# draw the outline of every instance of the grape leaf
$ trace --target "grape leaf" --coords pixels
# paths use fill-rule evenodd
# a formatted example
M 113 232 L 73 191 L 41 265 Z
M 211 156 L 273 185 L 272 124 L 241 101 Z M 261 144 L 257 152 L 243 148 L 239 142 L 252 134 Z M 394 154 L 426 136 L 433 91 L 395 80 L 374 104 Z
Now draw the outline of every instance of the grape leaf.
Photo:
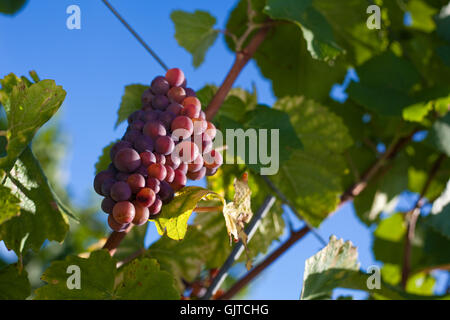
M 339 240 L 332 236 L 327 246 L 305 262 L 305 269 L 301 299 L 307 300 L 314 299 L 330 299 L 333 289 L 338 287 L 365 291 L 369 293 L 375 298 L 380 299 L 407 300 L 438 299 L 448 299 L 450 296 L 439 296 L 419 295 L 405 292 L 381 280 L 380 289 L 369 289 L 367 284 L 370 275 L 358 270 L 359 268 L 357 248 L 353 246 L 351 242 L 345 242 L 341 239 Z
M 176 34 L 175 32 L 175 37 L 178 42 L 178 44 L 192 54 L 194 67 L 199 67 L 203 62 L 207 51 L 214 43 L 218 35 L 219 31 L 212 28 L 216 23 L 216 19 L 207 12 L 198 10 L 193 13 L 189 13 L 181 10 L 176 10 L 171 13 L 171 18 L 175 26 Z
M 437 231 L 448 238 L 450 238 L 450 204 L 447 204 L 442 210 L 440 213 L 436 214 L 429 215 L 426 219 L 426 222 Z
M 24 300 L 29 296 L 31 292 L 31 288 L 26 270 L 19 271 L 17 265 L 10 265 L 0 270 L 0 300 Z
M 2 208 L 0 214 L 0 224 L 4 223 L 6 221 L 11 218 L 20 214 L 20 205 L 19 207 L 20 200 L 10 192 L 12 190 L 7 187 L 0 185 L 0 208 Z
M 0 158 L 4 158 L 7 154 L 7 150 L 8 136 L 7 132 L 8 126 L 7 116 L 4 108 L 2 104 L 0 103 Z M 0 101 L 1 102 L 1 98 Z
M 223 198 L 219 195 L 209 190 L 199 187 L 185 187 L 179 191 L 171 202 L 163 206 L 162 212 L 153 220 L 160 235 L 167 234 L 168 237 L 175 240 L 180 240 L 184 238 L 187 230 L 187 223 L 189 218 L 199 202 L 204 198 L 208 196 L 216 197 L 223 202 Z
M 145 90 L 146 90 L 150 87 L 145 85 L 139 84 L 126 85 L 124 94 L 122 97 L 120 106 L 118 112 L 118 118 L 115 125 L 116 128 L 124 121 L 128 119 L 129 115 L 135 111 L 141 109 L 142 105 L 141 97 Z
M 450 112 L 445 117 L 436 121 L 433 125 L 425 141 L 429 145 L 434 147 L 435 149 L 445 153 L 448 156 L 450 156 Z
M 312 6 L 312 0 L 303 1 L 291 0 L 268 0 L 264 12 L 268 14 L 272 19 L 277 19 L 286 20 L 294 23 L 300 27 L 307 43 L 307 47 L 313 58 L 324 60 L 328 60 L 333 59 L 342 52 L 342 49 L 336 44 L 331 27 L 323 15 Z
M 120 140 L 115 140 L 117 141 L 112 142 L 106 146 L 102 149 L 102 152 L 96 164 L 95 165 L 95 174 L 97 174 L 102 171 L 106 170 L 111 163 L 110 152 L 111 148 Z
M 411 14 L 412 22 L 410 27 L 419 30 L 426 32 L 431 32 L 437 27 L 432 17 L 439 11 L 429 6 L 425 1 L 419 0 L 410 0 L 406 5 L 406 10 Z
M 12 218 L 0 225 L 0 239 L 4 240 L 7 247 L 14 250 L 18 255 L 24 250 L 30 248 L 37 252 L 45 240 L 54 240 L 60 242 L 64 240 L 69 228 L 68 220 L 66 214 L 72 214 L 61 203 L 52 190 L 37 160 L 34 156 L 30 148 L 26 148 L 16 162 L 8 177 L 6 184 L 20 200 L 21 214 Z
M 347 65 L 340 59 L 330 63 L 314 59 L 308 51 L 306 42 L 302 40 L 302 33 L 299 27 L 292 23 L 282 23 L 273 26 L 256 52 L 254 58 L 264 77 L 271 80 L 274 93 L 278 98 L 290 95 L 302 95 L 320 102 L 328 99 L 330 89 L 333 84 L 343 80 L 347 71 Z M 239 37 L 245 32 L 248 23 L 247 0 L 241 0 L 233 10 L 230 15 L 227 22 L 227 30 Z M 263 11 L 265 4 L 265 0 L 252 0 L 252 8 L 257 13 L 253 19 L 253 23 L 264 23 L 268 17 Z M 231 37 L 226 36 L 226 43 L 231 50 L 235 51 L 235 44 Z M 286 39 L 298 39 L 298 41 L 286 41 Z
M 167 237 L 162 237 L 150 246 L 146 253 L 146 257 L 156 259 L 161 266 L 161 270 L 165 270 L 175 277 L 179 291 L 183 293 L 184 287 L 183 280 L 190 282 L 194 281 L 200 272 L 212 250 L 207 236 L 200 231 L 198 227 L 190 226 L 183 241 L 175 241 Z
M 116 299 L 129 300 L 180 300 L 180 295 L 175 288 L 175 283 L 173 277 L 168 272 L 160 270 L 160 267 L 155 259 L 143 258 L 145 259 L 136 259 L 125 266 L 123 273 L 123 282 L 118 286 L 116 294 Z
M 7 147 L 7 156 L 0 159 L 0 167 L 8 171 L 11 169 L 15 161 L 31 141 L 37 130 L 53 116 L 59 108 L 64 100 L 66 93 L 61 86 L 57 86 L 53 80 L 44 80 L 27 87 L 23 81 L 17 79 L 18 83 L 11 89 L 7 104 L 5 105 L 9 127 L 8 132 L 9 139 Z
M 345 160 L 342 154 L 353 143 L 347 129 L 340 118 L 332 113 L 324 107 L 312 101 L 299 97 L 286 98 L 280 100 L 275 104 L 274 108 L 287 112 L 296 131 L 304 146 L 304 150 L 295 150 L 288 161 L 281 165 L 279 173 L 271 178 L 276 185 L 288 198 L 303 217 L 315 226 L 319 225 L 323 219 L 327 217 L 330 212 L 334 211 L 339 201 L 339 196 L 343 191 L 341 177 L 347 172 Z
M 0 13 L 9 14 L 7 15 L 12 15 L 16 13 L 26 4 L 27 0 L 0 0 Z
M 37 289 L 35 299 L 38 300 L 68 300 L 77 299 L 82 300 L 105 299 L 110 299 L 115 297 L 114 290 L 114 285 L 116 273 L 116 262 L 109 254 L 106 250 L 93 251 L 88 259 L 82 258 L 75 256 L 68 256 L 62 261 L 54 261 L 41 277 L 47 284 L 42 287 Z M 68 266 L 75 266 L 79 267 L 81 289 L 69 289 L 67 284 L 70 283 L 69 277 L 72 275 L 68 271 Z

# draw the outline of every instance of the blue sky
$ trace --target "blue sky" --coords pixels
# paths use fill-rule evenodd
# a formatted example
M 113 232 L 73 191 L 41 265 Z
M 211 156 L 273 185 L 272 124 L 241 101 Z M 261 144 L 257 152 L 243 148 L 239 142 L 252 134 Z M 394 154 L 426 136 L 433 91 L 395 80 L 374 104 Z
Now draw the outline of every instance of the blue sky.
M 68 172 L 67 182 L 70 194 L 81 205 L 91 197 L 95 163 L 103 147 L 123 134 L 124 125 L 114 130 L 116 114 L 125 85 L 136 83 L 148 83 L 157 75 L 163 73 L 162 69 L 105 7 L 100 0 L 69 1 L 31 0 L 23 11 L 14 17 L 0 16 L 0 77 L 12 72 L 18 75 L 27 74 L 29 70 L 36 70 L 41 78 L 55 79 L 68 93 L 60 112 L 63 128 L 70 138 L 70 146 L 65 165 Z M 225 46 L 222 36 L 207 53 L 205 62 L 197 70 L 192 67 L 190 54 L 178 45 L 174 37 L 174 28 L 169 16 L 172 9 L 182 9 L 191 12 L 196 9 L 207 10 L 217 18 L 217 28 L 224 28 L 228 13 L 237 1 L 212 1 L 208 0 L 180 1 L 111 0 L 112 5 L 122 14 L 169 66 L 183 69 L 188 78 L 188 85 L 197 90 L 209 83 L 219 85 L 233 62 L 233 55 Z M 263 273 L 252 286 L 248 299 L 299 299 L 302 282 L 304 261 L 320 249 L 321 245 L 313 236 L 308 235 Z M 356 219 L 351 205 L 346 205 L 323 223 L 318 232 L 326 239 L 332 234 L 353 242 L 358 247 L 363 270 L 375 263 L 371 251 L 371 232 Z M 275 101 L 269 81 L 263 79 L 254 63 L 250 62 L 239 77 L 235 85 L 251 90 L 253 83 L 257 89 L 260 103 L 271 105 Z M 66 8 L 73 3 L 81 7 L 81 30 L 67 30 L 66 25 Z

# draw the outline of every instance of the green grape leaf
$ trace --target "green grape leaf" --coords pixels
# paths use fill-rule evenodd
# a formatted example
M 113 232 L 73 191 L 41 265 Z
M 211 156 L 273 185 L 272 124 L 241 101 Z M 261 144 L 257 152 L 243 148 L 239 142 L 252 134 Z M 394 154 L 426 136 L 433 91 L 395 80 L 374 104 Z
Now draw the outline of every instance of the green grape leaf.
M 218 35 L 219 31 L 214 29 L 213 28 L 216 23 L 216 19 L 207 12 L 198 10 L 193 13 L 189 13 L 181 10 L 176 10 L 171 13 L 171 18 L 175 26 L 175 37 L 178 42 L 178 44 L 192 54 L 194 67 L 199 67 L 203 62 L 207 51 L 214 43 Z
M 75 299 L 82 300 L 111 299 L 115 296 L 114 289 L 114 285 L 116 273 L 116 261 L 109 254 L 106 250 L 93 251 L 88 259 L 75 256 L 68 256 L 64 261 L 54 261 L 41 277 L 47 284 L 42 287 L 37 289 L 35 299 L 38 300 L 71 300 Z M 80 277 L 80 289 L 74 288 L 71 286 L 76 284 L 76 277 L 78 273 Z M 79 271 L 69 268 L 71 266 L 79 267 Z
M 38 129 L 50 119 L 54 115 L 61 105 L 65 98 L 66 93 L 61 86 L 57 86 L 53 80 L 43 80 L 28 87 L 20 80 L 16 80 L 19 82 L 12 89 L 8 98 L 8 104 L 5 105 L 9 127 L 8 128 L 8 134 L 9 138 L 7 148 L 7 156 L 0 159 L 0 167 L 8 171 L 11 169 L 15 161 L 31 141 Z M 8 92 L 8 88 L 3 88 L 4 92 Z M 1 86 L 6 86 L 3 82 Z
M 162 237 L 150 246 L 146 253 L 146 257 L 156 259 L 161 266 L 161 270 L 165 270 L 175 277 L 177 282 L 177 286 L 180 292 L 183 292 L 184 288 L 183 280 L 190 282 L 194 281 L 200 272 L 209 255 L 211 254 L 212 249 L 208 240 L 208 237 L 201 232 L 198 227 L 190 226 L 183 241 L 175 241 L 167 237 Z
M 434 214 L 429 215 L 426 219 L 426 221 L 430 226 L 443 235 L 448 238 L 450 238 L 450 204 L 447 204 L 442 210 L 440 213 Z
M 448 67 L 450 67 L 450 45 L 445 45 L 437 48 L 436 51 L 437 54 L 445 65 Z
M 440 151 L 445 153 L 448 156 L 450 156 L 450 112 L 445 117 L 436 121 L 433 125 L 425 141 L 429 145 Z
M 271 178 L 277 187 L 285 194 L 302 216 L 312 224 L 317 226 L 327 217 L 329 213 L 335 210 L 339 200 L 339 196 L 343 192 L 342 177 L 347 173 L 345 157 L 341 154 L 352 145 L 352 140 L 345 125 L 340 118 L 332 113 L 326 108 L 315 102 L 301 97 L 287 97 L 280 100 L 275 104 L 274 108 L 287 112 L 296 131 L 304 146 L 304 150 L 295 150 L 288 161 L 281 165 L 279 173 Z
M 2 104 L 0 103 L 0 158 L 4 158 L 7 154 L 7 150 L 8 136 L 7 132 L 8 126 L 7 116 L 4 108 Z M 0 101 L 1 102 L 1 98 Z
M 268 0 L 264 12 L 274 19 L 286 20 L 294 23 L 300 27 L 307 43 L 307 47 L 313 58 L 323 60 L 328 60 L 333 59 L 343 51 L 336 43 L 333 34 L 333 30 L 323 15 L 312 6 L 312 0 L 307 1 L 287 0 Z
M 20 204 L 19 206 L 20 200 L 16 196 L 11 193 L 11 189 L 7 187 L 0 185 L 0 208 L 2 208 L 0 214 L 0 225 L 11 218 L 20 214 Z
M 443 13 L 443 14 L 436 17 L 435 20 L 437 29 L 437 33 L 440 37 L 448 42 L 450 42 L 450 15 L 446 14 Z
M 37 252 L 46 239 L 61 242 L 64 240 L 69 228 L 68 220 L 66 215 L 71 213 L 61 203 L 51 188 L 37 160 L 34 156 L 30 148 L 26 148 L 22 153 L 9 174 L 5 185 L 13 190 L 13 194 L 20 200 L 21 214 L 12 218 L 0 225 L 0 239 L 4 240 L 7 247 L 19 254 L 25 249 L 30 248 Z
M 123 274 L 123 282 L 118 286 L 116 294 L 117 299 L 128 300 L 180 300 L 180 295 L 176 289 L 174 280 L 171 274 L 165 271 L 160 270 L 160 266 L 155 259 L 143 258 L 145 259 L 135 259 L 124 267 Z
M 135 111 L 141 109 L 142 105 L 141 97 L 145 90 L 149 89 L 149 86 L 140 84 L 132 84 L 125 87 L 125 91 L 122 97 L 120 106 L 118 112 L 118 118 L 115 125 L 116 128 L 124 121 L 128 119 L 129 115 Z
M 348 90 L 349 97 L 359 104 L 380 115 L 391 116 L 402 116 L 402 109 L 413 104 L 414 100 L 409 94 L 410 90 L 420 81 L 420 77 L 414 66 L 408 61 L 398 57 L 390 52 L 386 52 L 367 61 L 362 65 L 356 68 L 360 81 L 357 83 L 353 82 L 349 85 Z
M 160 235 L 167 234 L 168 237 L 175 240 L 180 240 L 184 238 L 187 230 L 187 223 L 189 218 L 199 202 L 204 198 L 208 196 L 216 197 L 223 202 L 223 198 L 219 195 L 209 190 L 199 187 L 185 187 L 179 191 L 171 202 L 163 206 L 162 212 L 153 220 Z
M 345 288 L 366 291 L 375 299 L 409 300 L 440 299 L 446 299 L 450 298 L 449 296 L 439 296 L 421 295 L 405 292 L 383 281 L 380 282 L 380 288 L 369 289 L 370 275 L 359 270 L 358 255 L 357 248 L 353 246 L 351 242 L 345 242 L 341 239 L 339 240 L 334 236 L 332 236 L 327 246 L 305 262 L 305 269 L 301 299 L 307 300 L 316 299 L 330 299 L 333 289 L 338 288 Z
M 9 14 L 7 15 L 12 15 L 16 13 L 26 4 L 27 0 L 0 0 L 0 13 Z
M 31 292 L 31 288 L 30 284 L 26 270 L 19 271 L 17 265 L 10 265 L 0 270 L 0 300 L 24 300 L 29 296 Z
M 421 31 L 428 32 L 432 32 L 436 27 L 433 17 L 438 11 L 434 8 L 430 7 L 425 1 L 419 0 L 412 0 L 407 3 L 406 7 L 406 11 L 411 14 L 412 22 L 410 27 Z
M 110 152 L 111 148 L 120 140 L 115 140 L 117 141 L 112 142 L 106 146 L 102 149 L 102 152 L 96 164 L 95 165 L 95 174 L 97 174 L 102 171 L 107 170 L 108 167 L 111 163 Z

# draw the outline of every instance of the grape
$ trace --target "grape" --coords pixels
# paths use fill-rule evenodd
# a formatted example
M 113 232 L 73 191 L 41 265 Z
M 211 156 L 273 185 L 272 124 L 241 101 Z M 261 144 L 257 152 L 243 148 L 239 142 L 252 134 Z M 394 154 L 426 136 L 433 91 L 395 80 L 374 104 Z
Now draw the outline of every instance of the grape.
M 104 181 L 101 187 L 101 191 L 103 196 L 108 197 L 110 196 L 111 189 L 114 184 L 116 183 L 116 180 L 114 179 L 108 179 Z
M 157 153 L 155 155 L 156 159 L 156 163 L 163 164 L 161 165 L 165 165 L 166 161 L 166 157 L 164 155 Z
M 173 121 L 171 125 L 172 132 L 175 139 L 186 139 L 191 136 L 194 130 L 194 128 L 193 123 L 191 119 L 185 116 L 177 116 Z
M 115 201 L 108 197 L 103 199 L 101 204 L 101 208 L 105 213 L 110 214 L 113 212 L 113 208 L 116 203 Z
M 135 208 L 131 202 L 127 201 L 123 201 L 116 203 L 116 204 L 113 209 L 113 217 L 116 222 L 123 225 L 128 224 L 132 222 L 135 216 Z
M 115 175 L 113 171 L 111 170 L 100 171 L 95 177 L 94 182 L 94 190 L 100 195 L 102 195 L 102 191 L 101 189 L 103 182 L 104 182 L 109 179 L 113 179 Z
M 142 165 L 148 167 L 150 164 L 155 163 L 156 163 L 156 159 L 155 155 L 151 152 L 147 151 L 140 153 L 140 157 Z
M 167 172 L 164 165 L 162 164 L 157 163 L 150 165 L 148 168 L 148 173 L 150 177 L 153 177 L 161 181 L 164 180 L 167 174 Z
M 182 111 L 182 114 L 192 119 L 195 118 L 199 118 L 201 110 L 201 107 L 197 106 L 193 104 L 189 104 L 184 107 Z
M 135 140 L 134 141 L 134 148 L 140 153 L 148 151 L 152 152 L 154 148 L 154 144 L 153 139 L 147 136 L 142 135 Z
M 192 180 L 200 180 L 205 176 L 206 172 L 206 168 L 204 167 L 202 167 L 199 171 L 193 172 L 188 172 L 187 177 Z
M 201 107 L 201 103 L 199 99 L 195 97 L 187 97 L 183 100 L 182 104 L 185 108 L 186 107 L 190 105 L 193 105 L 200 110 L 198 111 L 200 114 Z
M 131 148 L 133 144 L 127 141 L 122 140 L 113 145 L 113 146 L 110 151 L 110 158 L 113 160 L 118 151 L 119 151 L 126 148 Z
M 200 113 L 200 119 L 206 120 L 206 115 L 204 111 L 202 110 Z
M 201 134 L 203 135 L 199 135 L 193 136 L 192 141 L 196 144 L 199 149 L 199 152 L 202 153 L 206 153 L 211 151 L 213 147 L 213 143 L 210 137 L 206 134 Z
M 160 136 L 165 136 L 166 134 L 166 130 L 162 122 L 161 122 L 157 120 L 152 120 L 154 121 L 147 122 L 144 127 L 143 130 L 144 135 L 148 136 L 154 139 L 155 139 Z
M 174 195 L 174 191 L 170 185 L 165 181 L 161 181 L 160 190 L 158 194 L 158 195 L 163 203 L 165 204 L 169 202 L 173 199 Z
M 173 152 L 170 156 L 166 157 L 166 164 L 173 168 L 174 170 L 178 168 L 181 162 L 180 158 L 175 156 Z
M 147 166 L 142 165 L 134 172 L 141 175 L 146 178 L 148 175 L 147 167 L 149 166 Z
M 143 110 L 136 110 L 138 111 L 134 111 L 128 118 L 128 123 L 130 124 L 135 121 L 137 120 L 141 120 L 142 116 L 143 116 L 144 112 Z
M 168 155 L 172 153 L 175 147 L 173 140 L 168 136 L 159 136 L 156 141 L 155 148 L 156 152 L 157 152 L 164 155 Z
M 188 164 L 188 172 L 196 172 L 203 168 L 204 163 L 203 158 L 200 154 L 194 161 Z
M 218 168 L 213 169 L 207 168 L 206 169 L 206 176 L 211 176 L 215 175 L 216 171 L 217 173 Z
M 148 208 L 140 205 L 136 200 L 133 204 L 135 208 L 135 216 L 132 222 L 133 224 L 138 226 L 141 225 L 145 224 L 148 221 L 150 213 L 149 212 Z
M 196 97 L 196 94 L 194 90 L 190 88 L 185 88 L 186 96 L 189 97 Z
M 204 163 L 204 165 L 206 168 L 215 169 L 221 166 L 223 162 L 223 159 L 221 154 L 215 150 L 212 150 L 212 151 L 203 155 Z
M 122 181 L 126 182 L 128 178 L 130 175 L 130 174 L 122 172 L 118 172 L 115 176 L 115 179 L 118 181 Z
M 128 183 L 122 181 L 118 181 L 112 185 L 110 192 L 110 195 L 112 199 L 118 202 L 123 201 L 129 200 L 132 194 L 132 191 Z
M 192 162 L 193 160 L 197 158 L 199 154 L 199 150 L 197 146 L 197 145 L 190 141 L 183 141 L 176 145 L 176 146 L 174 151 L 176 156 L 179 156 L 182 161 L 188 163 Z
M 141 164 L 141 161 L 139 155 L 134 149 L 129 148 L 125 148 L 119 151 L 118 151 L 114 158 L 113 162 L 116 168 L 121 171 L 124 172 L 130 173 L 137 169 Z
M 141 188 L 144 188 L 146 183 L 144 176 L 138 173 L 134 173 L 128 177 L 127 182 L 133 194 L 134 193 L 135 194 L 139 192 Z
M 137 193 L 136 198 L 136 202 L 142 206 L 147 207 L 149 207 L 154 203 L 156 196 L 155 192 L 152 189 L 148 188 L 143 188 Z
M 160 110 L 165 110 L 168 106 L 170 102 L 168 98 L 164 95 L 157 95 L 153 98 L 152 103 L 153 108 Z
M 166 111 L 163 112 L 159 118 L 159 119 L 163 124 L 165 126 L 166 130 L 170 129 L 171 124 L 174 119 L 177 116 L 171 112 L 166 110 Z
M 193 118 L 192 121 L 194 126 L 194 130 L 193 130 L 195 135 L 199 135 L 204 133 L 207 129 L 207 121 L 200 118 Z
M 178 170 L 184 174 L 187 174 L 188 170 L 188 164 L 184 162 L 181 162 L 178 168 L 176 169 Z
M 162 207 L 162 203 L 161 198 L 160 200 L 157 196 L 154 202 L 149 208 L 149 210 L 150 216 L 154 216 L 160 213 Z
M 206 129 L 205 133 L 208 134 L 211 139 L 214 139 L 216 135 L 216 128 L 213 123 L 212 123 L 208 121 L 207 124 L 207 131 Z
M 140 130 L 133 129 L 129 128 L 126 132 L 124 136 L 123 135 L 123 140 L 133 143 L 135 141 L 140 137 L 142 136 L 142 134 Z
M 148 177 L 146 183 L 146 187 L 147 187 L 153 190 L 156 195 L 160 190 L 160 180 L 157 179 L 153 177 Z
M 146 107 L 151 107 L 151 103 L 154 96 L 151 90 L 149 89 L 148 89 L 142 94 L 141 101 L 143 106 Z
M 136 120 L 132 122 L 129 126 L 130 129 L 140 131 L 142 130 L 145 124 L 145 122 L 141 120 Z
M 181 103 L 186 97 L 186 93 L 184 89 L 180 87 L 172 87 L 169 91 L 167 95 L 171 103 L 172 102 Z
M 114 220 L 112 213 L 108 217 L 108 224 L 112 230 L 116 231 L 117 232 L 121 232 L 125 231 L 125 229 L 129 226 L 126 224 L 121 224 Z
M 185 80 L 185 78 L 184 74 L 182 70 L 178 68 L 172 68 L 174 69 L 169 69 L 166 73 L 165 78 L 171 86 L 178 87 L 182 85 Z
M 152 110 L 150 111 L 146 111 L 143 116 L 142 119 L 145 123 L 160 119 L 159 118 L 160 112 L 159 110 Z
M 171 103 L 166 110 L 172 113 L 176 116 L 180 115 L 181 111 L 182 111 L 183 107 L 181 104 L 177 103 Z
M 164 77 L 160 76 L 158 76 L 153 80 L 151 84 L 151 88 L 152 92 L 156 95 L 165 95 L 168 91 L 170 89 L 170 85 Z
M 165 180 L 167 183 L 171 183 L 173 181 L 175 174 L 174 169 L 170 166 L 166 164 L 165 167 L 167 172 Z
M 187 182 L 186 175 L 185 173 L 179 170 L 175 170 L 174 179 L 171 184 L 170 184 L 174 191 L 177 191 L 185 186 Z

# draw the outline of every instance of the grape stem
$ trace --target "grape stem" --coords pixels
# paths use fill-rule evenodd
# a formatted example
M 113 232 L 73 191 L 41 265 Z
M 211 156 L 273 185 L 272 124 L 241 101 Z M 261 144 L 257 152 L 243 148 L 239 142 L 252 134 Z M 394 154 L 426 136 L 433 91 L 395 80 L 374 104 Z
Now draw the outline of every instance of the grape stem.
M 364 190 L 367 186 L 369 181 L 386 165 L 389 160 L 391 160 L 411 141 L 412 137 L 418 130 L 413 130 L 410 134 L 404 137 L 396 139 L 393 142 L 387 149 L 385 153 L 370 166 L 363 175 L 360 180 L 347 189 L 340 197 L 340 202 L 337 209 L 346 203 L 352 200 Z M 279 247 L 272 253 L 240 279 L 227 291 L 217 299 L 224 300 L 230 299 L 232 298 L 245 287 L 256 277 L 287 251 L 296 243 L 311 231 L 311 227 L 305 226 L 299 230 L 292 232 L 289 238 Z M 330 213 L 329 216 L 333 214 L 334 213 Z

